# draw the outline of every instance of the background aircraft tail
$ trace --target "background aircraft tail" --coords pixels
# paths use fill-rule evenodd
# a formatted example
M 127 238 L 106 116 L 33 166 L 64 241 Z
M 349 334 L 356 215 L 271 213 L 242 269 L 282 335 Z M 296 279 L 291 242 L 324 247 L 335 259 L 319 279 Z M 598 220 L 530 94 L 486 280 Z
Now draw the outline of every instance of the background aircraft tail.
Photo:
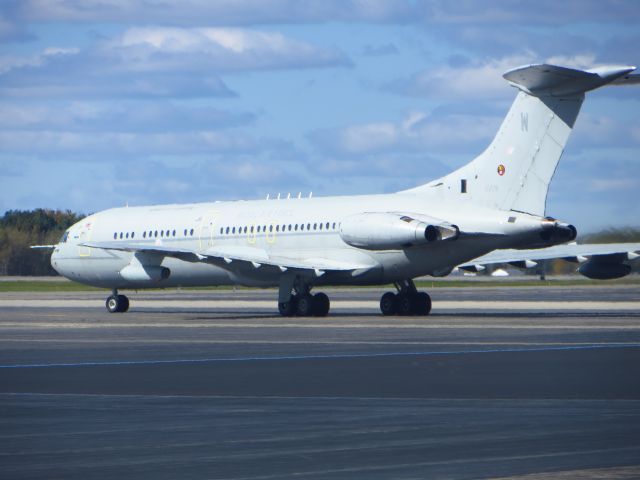
M 630 75 L 636 68 L 631 66 L 613 67 L 602 67 L 585 71 L 544 64 L 516 68 L 504 74 L 504 78 L 520 90 L 497 134 L 487 149 L 470 163 L 446 176 L 422 186 L 412 189 L 407 192 L 440 192 L 444 195 L 472 200 L 476 203 L 503 210 L 511 210 L 544 216 L 548 188 L 564 149 L 584 99 L 584 93 L 607 84 L 639 83 L 640 75 Z

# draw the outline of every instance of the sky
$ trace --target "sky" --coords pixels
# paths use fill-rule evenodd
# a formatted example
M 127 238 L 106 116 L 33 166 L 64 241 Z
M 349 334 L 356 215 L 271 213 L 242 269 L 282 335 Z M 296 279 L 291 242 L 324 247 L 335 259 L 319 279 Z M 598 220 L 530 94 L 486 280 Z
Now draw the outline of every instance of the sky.
M 640 3 L 634 0 L 501 1 L 393 0 L 0 0 L 0 210 L 47 208 L 89 213 L 116 206 L 263 198 L 287 193 L 319 196 L 393 192 L 426 183 L 470 161 L 489 144 L 516 94 L 501 74 L 523 64 L 546 62 L 579 68 L 608 64 L 640 65 Z M 610 227 L 640 226 L 640 87 L 610 87 L 589 93 L 548 193 L 547 214 L 576 225 L 582 233 Z

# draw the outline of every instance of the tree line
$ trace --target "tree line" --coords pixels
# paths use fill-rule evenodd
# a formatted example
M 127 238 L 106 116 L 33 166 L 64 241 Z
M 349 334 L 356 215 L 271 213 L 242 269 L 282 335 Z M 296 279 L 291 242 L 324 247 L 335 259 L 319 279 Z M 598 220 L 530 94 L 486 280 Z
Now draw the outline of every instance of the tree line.
M 39 275 L 57 275 L 50 264 L 51 249 L 35 250 L 30 248 L 31 245 L 49 245 L 56 244 L 66 229 L 84 217 L 85 215 L 67 211 L 43 209 L 29 210 L 8 210 L 0 219 L 0 275 L 34 276 Z

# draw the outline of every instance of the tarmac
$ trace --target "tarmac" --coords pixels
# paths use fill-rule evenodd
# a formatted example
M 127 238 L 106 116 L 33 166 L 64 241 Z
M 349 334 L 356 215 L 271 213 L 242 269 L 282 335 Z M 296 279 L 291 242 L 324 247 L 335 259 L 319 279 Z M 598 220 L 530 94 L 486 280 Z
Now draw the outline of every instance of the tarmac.
M 382 289 L 327 289 L 333 305 L 328 318 L 283 318 L 276 315 L 274 290 L 235 290 L 126 292 L 132 304 L 127 314 L 107 314 L 102 293 L 0 293 L 0 478 L 272 479 L 381 478 L 640 478 L 640 290 L 637 286 L 435 288 L 430 292 L 435 303 L 430 317 L 382 317 L 376 309 Z

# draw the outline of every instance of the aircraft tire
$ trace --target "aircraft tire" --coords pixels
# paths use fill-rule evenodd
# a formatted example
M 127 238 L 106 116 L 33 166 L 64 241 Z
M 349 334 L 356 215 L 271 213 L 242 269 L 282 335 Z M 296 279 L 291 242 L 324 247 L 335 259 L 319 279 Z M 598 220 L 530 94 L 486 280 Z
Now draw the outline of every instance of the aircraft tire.
M 318 292 L 313 297 L 313 312 L 314 316 L 321 317 L 325 317 L 329 313 L 330 307 L 330 301 L 328 296 L 322 292 Z
M 120 304 L 120 308 L 119 312 L 123 313 L 128 311 L 129 307 L 129 298 L 124 295 L 118 295 L 118 303 Z
M 129 307 L 129 301 L 127 297 L 123 295 L 112 295 L 107 298 L 105 305 L 107 309 L 110 313 L 119 313 L 126 312 Z
M 432 307 L 431 297 L 425 292 L 417 292 L 413 297 L 413 312 L 418 315 L 428 316 L 430 312 Z
M 278 309 L 281 316 L 288 317 L 295 315 L 297 308 L 296 296 L 292 296 L 288 302 L 278 302 Z
M 382 295 L 380 302 L 380 310 L 384 316 L 389 316 L 397 314 L 397 295 L 392 292 L 387 292 Z
M 398 294 L 397 303 L 397 313 L 402 316 L 406 316 L 410 315 L 414 313 L 414 306 L 413 295 L 402 294 Z
M 297 302 L 296 309 L 296 313 L 298 316 L 305 317 L 312 316 L 314 312 L 314 304 L 313 297 L 309 294 L 303 294 L 298 297 Z

